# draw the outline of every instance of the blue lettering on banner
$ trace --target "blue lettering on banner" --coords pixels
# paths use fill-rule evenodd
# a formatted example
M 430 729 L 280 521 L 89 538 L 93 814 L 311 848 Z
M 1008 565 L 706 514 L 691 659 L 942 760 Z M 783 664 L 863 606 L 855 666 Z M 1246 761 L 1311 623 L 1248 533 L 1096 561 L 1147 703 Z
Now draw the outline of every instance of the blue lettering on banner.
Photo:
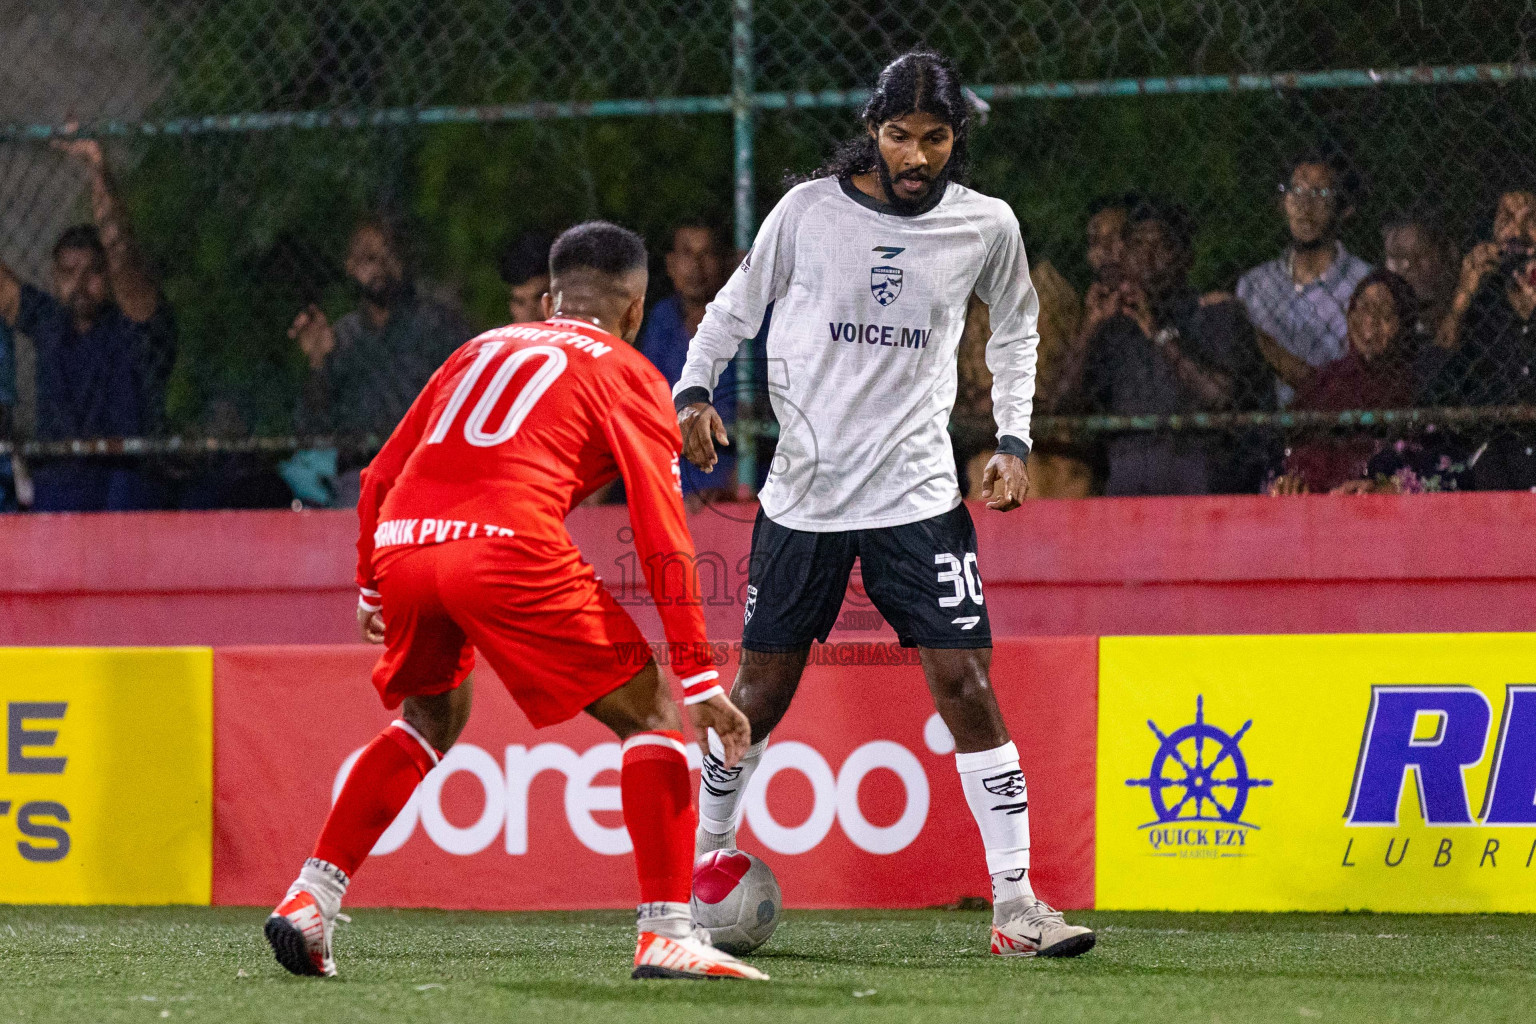
M 56 746 L 60 731 L 55 728 L 37 728 L 35 723 L 59 724 L 66 718 L 69 702 L 34 702 L 16 701 L 7 703 L 6 724 L 6 775 L 64 775 L 68 762 L 67 756 L 44 756 L 37 751 Z M 14 815 L 15 828 L 25 839 L 16 843 L 16 849 L 22 858 L 30 862 L 50 863 L 62 860 L 68 855 L 71 845 L 70 834 L 60 825 L 70 823 L 70 813 L 63 804 L 52 801 L 31 801 L 20 804 Z M 11 815 L 13 801 L 0 799 L 0 818 Z M 45 845 L 25 841 L 41 840 Z M 52 818 L 55 823 L 40 821 Z
M 1484 823 L 1488 825 L 1536 825 L 1536 686 L 1507 686 L 1504 713 L 1484 810 Z
M 1364 736 L 1347 817 L 1350 825 L 1397 825 L 1400 796 L 1410 769 L 1414 769 L 1420 808 L 1426 825 L 1466 825 L 1473 824 L 1462 770 L 1482 760 L 1492 711 L 1486 697 L 1475 688 L 1464 686 L 1377 686 L 1372 689 L 1372 705 Z M 1416 730 L 1426 716 L 1435 724 L 1432 735 L 1416 739 Z M 1521 786 L 1520 770 L 1515 770 L 1514 788 Z
M 70 835 L 59 825 L 70 823 L 69 811 L 60 803 L 49 801 L 35 801 L 22 805 L 16 816 L 16 829 L 28 839 L 42 840 L 51 845 L 40 845 L 24 841 L 17 842 L 17 850 L 25 860 L 42 863 L 58 862 L 68 856 L 71 845 Z M 37 818 L 52 818 L 60 824 L 48 824 L 38 821 Z
M 28 728 L 27 723 L 31 721 L 45 721 L 56 722 L 64 719 L 67 709 L 67 702 L 9 702 L 7 710 L 7 774 L 64 774 L 67 758 L 28 754 L 28 748 L 41 748 L 54 746 L 59 734 L 57 729 Z
M 1250 834 L 1260 827 L 1243 817 L 1252 790 L 1273 786 L 1272 780 L 1253 777 L 1240 745 L 1254 723 L 1251 718 L 1235 731 L 1230 733 L 1206 720 L 1203 695 L 1197 695 L 1194 723 L 1166 733 L 1151 719 L 1146 723 L 1158 742 L 1147 777 L 1126 780 L 1126 786 L 1147 788 L 1155 820 L 1141 826 L 1152 850 L 1160 856 L 1242 857 Z

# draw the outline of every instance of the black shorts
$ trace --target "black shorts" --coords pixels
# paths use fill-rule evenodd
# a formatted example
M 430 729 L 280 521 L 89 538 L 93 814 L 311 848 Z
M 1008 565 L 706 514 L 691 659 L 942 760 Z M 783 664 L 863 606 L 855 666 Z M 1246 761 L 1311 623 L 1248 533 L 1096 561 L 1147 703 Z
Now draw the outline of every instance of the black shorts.
M 839 615 L 856 558 L 860 562 L 864 590 L 873 605 L 896 632 L 902 646 L 957 650 L 993 646 L 977 562 L 975 528 L 963 503 L 951 511 L 926 520 L 898 526 L 853 531 L 821 533 L 793 530 L 775 523 L 759 511 L 753 533 L 742 645 L 752 651 L 776 653 L 808 647 L 813 639 L 825 642 Z

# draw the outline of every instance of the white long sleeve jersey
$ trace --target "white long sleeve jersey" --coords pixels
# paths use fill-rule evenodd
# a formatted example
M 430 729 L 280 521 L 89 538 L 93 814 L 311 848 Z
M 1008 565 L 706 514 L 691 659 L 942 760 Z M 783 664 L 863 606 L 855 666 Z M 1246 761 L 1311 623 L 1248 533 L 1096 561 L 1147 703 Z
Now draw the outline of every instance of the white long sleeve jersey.
M 743 339 L 756 335 L 769 303 L 775 304 L 766 347 L 769 393 L 781 433 L 760 501 L 767 517 L 794 530 L 830 532 L 903 525 L 945 513 L 961 501 L 947 427 L 956 394 L 958 349 L 972 293 L 990 307 L 991 336 L 987 348 L 1000 450 L 1027 456 L 1036 360 L 1038 308 L 1017 221 L 1007 203 L 953 183 L 922 212 L 904 216 L 864 195 L 846 180 L 818 179 L 794 187 L 767 217 L 750 253 L 706 311 L 673 394 L 680 404 L 712 395 L 721 372 Z

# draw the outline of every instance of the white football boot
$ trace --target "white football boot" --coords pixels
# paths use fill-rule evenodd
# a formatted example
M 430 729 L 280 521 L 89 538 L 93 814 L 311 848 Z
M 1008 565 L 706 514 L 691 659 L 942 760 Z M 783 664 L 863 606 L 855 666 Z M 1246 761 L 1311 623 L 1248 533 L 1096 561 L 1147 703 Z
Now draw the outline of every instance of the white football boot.
M 1036 897 L 1014 901 L 1020 905 L 999 924 L 994 924 L 991 935 L 991 953 L 996 956 L 1013 957 L 1076 957 L 1095 947 L 1096 935 L 1091 929 L 1066 923 L 1061 914 Z
M 265 935 L 279 964 L 295 975 L 327 977 L 335 977 L 337 972 L 332 955 L 332 937 L 337 914 L 326 914 L 315 895 L 295 883 L 267 921 L 264 929 Z
M 673 938 L 652 932 L 642 932 L 638 935 L 633 979 L 711 979 L 730 978 L 748 980 L 768 980 L 768 975 L 709 944 L 707 930 L 696 927 L 687 938 Z

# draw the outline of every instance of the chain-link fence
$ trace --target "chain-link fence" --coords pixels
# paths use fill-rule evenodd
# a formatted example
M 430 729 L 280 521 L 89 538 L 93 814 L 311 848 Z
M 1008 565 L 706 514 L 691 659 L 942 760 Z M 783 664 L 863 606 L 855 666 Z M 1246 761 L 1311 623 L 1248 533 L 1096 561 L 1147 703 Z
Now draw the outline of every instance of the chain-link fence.
M 1536 3 L 1402 0 L 1196 0 L 827 2 L 823 0 L 343 0 L 322 6 L 284 0 L 0 0 L 0 259 L 28 289 L 7 310 L 0 280 L 0 397 L 9 433 L 40 485 L 139 490 L 121 501 L 190 506 L 323 501 L 391 427 L 438 358 L 472 331 L 506 321 L 509 293 L 497 260 L 509 241 L 599 215 L 636 227 L 663 253 L 677 224 L 705 221 L 742 247 L 791 172 L 806 172 L 851 133 L 873 77 L 896 53 L 923 43 L 951 56 L 987 111 L 973 136 L 972 184 L 1011 203 L 1023 224 L 1043 307 L 1036 485 L 1049 494 L 1536 486 L 1529 325 L 1536 302 L 1536 124 L 1532 120 Z M 954 436 L 962 464 L 984 454 L 990 419 L 979 319 L 963 347 Z M 91 289 L 92 237 L 65 229 L 94 221 L 105 250 L 105 283 Z M 748 444 L 739 473 L 750 482 L 767 448 Z M 742 428 L 767 406 L 745 403 Z M 91 299 L 114 294 L 113 317 Z M 670 288 L 658 258 L 657 296 Z

